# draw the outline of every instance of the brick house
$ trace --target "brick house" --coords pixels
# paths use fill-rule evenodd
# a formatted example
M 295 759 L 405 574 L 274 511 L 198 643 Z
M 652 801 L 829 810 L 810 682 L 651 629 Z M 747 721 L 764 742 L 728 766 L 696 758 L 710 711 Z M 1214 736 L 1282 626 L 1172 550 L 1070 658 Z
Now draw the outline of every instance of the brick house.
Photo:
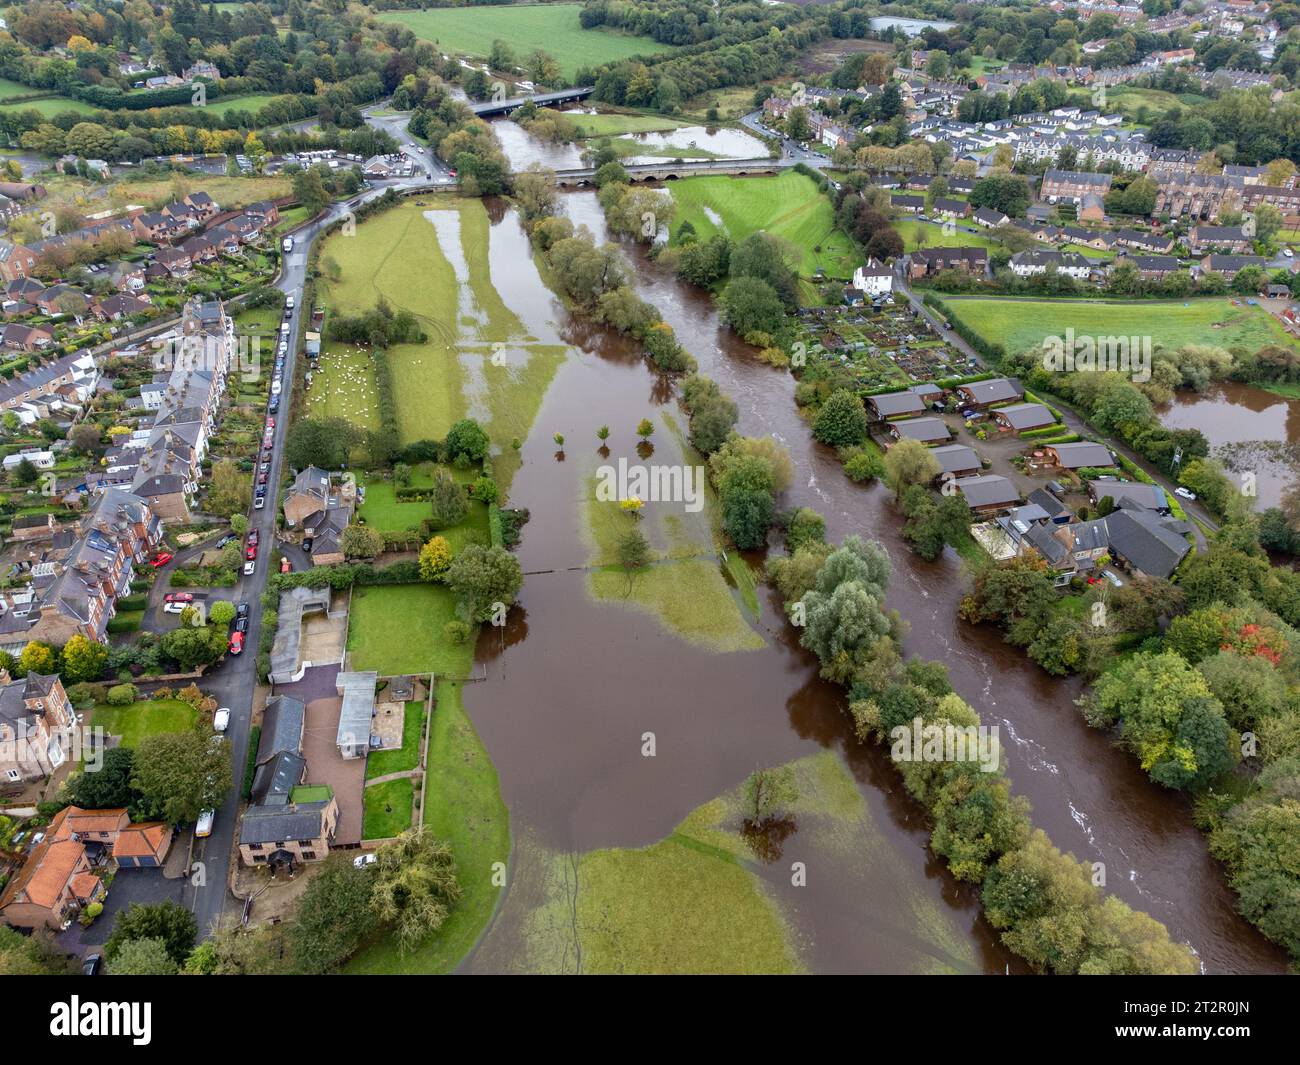
M 5 670 L 0 669 L 0 781 L 13 784 L 46 778 L 65 762 L 71 749 L 72 732 L 76 724 L 75 712 L 58 675 L 46 676 L 32 673 L 20 680 L 13 680 Z
M 279 865 L 321 860 L 328 856 L 330 844 L 336 833 L 339 814 L 337 801 L 332 795 L 324 801 L 268 806 L 251 806 L 245 812 L 240 826 L 239 847 L 241 861 L 246 865 Z
M 0 240 L 0 277 L 7 282 L 31 276 L 36 266 L 37 255 L 30 247 Z

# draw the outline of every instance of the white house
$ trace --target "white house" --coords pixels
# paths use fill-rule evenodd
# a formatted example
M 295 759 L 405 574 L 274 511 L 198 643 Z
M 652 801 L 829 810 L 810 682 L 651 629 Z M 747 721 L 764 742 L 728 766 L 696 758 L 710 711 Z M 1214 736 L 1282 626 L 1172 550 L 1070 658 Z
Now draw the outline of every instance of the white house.
M 49 450 L 39 450 L 20 452 L 6 456 L 3 460 L 3 466 L 6 471 L 11 471 L 20 465 L 25 460 L 29 462 L 36 468 L 42 470 L 52 469 L 55 464 L 55 458 L 53 452 Z
M 874 297 L 892 292 L 893 271 L 890 267 L 880 264 L 874 260 L 869 260 L 867 264 L 859 267 L 855 270 L 852 281 L 853 287 L 866 295 Z
M 1012 271 L 1018 276 L 1025 277 L 1045 273 L 1049 267 L 1055 267 L 1058 273 L 1069 276 L 1077 280 L 1087 279 L 1090 275 L 1092 267 L 1088 260 L 1080 254 L 1041 250 L 1032 250 L 1018 253 L 1012 256 L 1009 264 Z

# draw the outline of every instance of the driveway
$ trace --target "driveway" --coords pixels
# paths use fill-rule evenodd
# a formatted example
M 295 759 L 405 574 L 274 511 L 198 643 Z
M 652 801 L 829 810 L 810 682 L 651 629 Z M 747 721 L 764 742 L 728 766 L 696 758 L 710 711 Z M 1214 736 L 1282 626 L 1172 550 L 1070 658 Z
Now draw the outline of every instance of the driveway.
M 56 936 L 59 945 L 68 952 L 81 956 L 101 948 L 111 931 L 118 915 L 124 912 L 133 904 L 146 905 L 169 901 L 188 906 L 188 882 L 187 878 L 167 879 L 161 869 L 135 869 L 118 871 L 109 890 L 102 914 L 87 929 L 75 922 L 65 931 Z

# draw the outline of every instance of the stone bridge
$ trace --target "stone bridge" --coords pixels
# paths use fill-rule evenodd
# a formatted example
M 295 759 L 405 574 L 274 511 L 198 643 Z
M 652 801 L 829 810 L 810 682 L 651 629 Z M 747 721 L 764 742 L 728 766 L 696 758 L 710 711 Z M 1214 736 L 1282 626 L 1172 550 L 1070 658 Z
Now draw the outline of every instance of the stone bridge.
M 765 158 L 738 160 L 666 160 L 661 162 L 625 165 L 624 169 L 633 181 L 668 181 L 692 176 L 715 175 L 743 176 L 778 173 L 796 164 L 794 160 Z M 559 188 L 593 184 L 595 168 L 555 170 L 556 183 Z

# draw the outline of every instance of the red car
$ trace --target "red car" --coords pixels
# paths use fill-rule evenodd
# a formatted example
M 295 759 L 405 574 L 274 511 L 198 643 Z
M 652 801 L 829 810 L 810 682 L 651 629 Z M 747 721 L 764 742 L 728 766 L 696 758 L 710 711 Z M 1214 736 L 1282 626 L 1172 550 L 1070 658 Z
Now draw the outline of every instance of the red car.
M 175 592 L 164 595 L 164 601 L 169 603 L 173 602 L 188 603 L 193 601 L 194 597 L 193 593 L 183 592 Z
M 238 655 L 242 653 L 244 643 L 245 633 L 238 631 L 231 634 L 229 645 L 229 653 L 233 655 Z
M 257 556 L 257 545 L 250 543 L 246 549 L 246 560 L 255 560 Z
M 269 474 L 267 472 L 263 472 L 258 475 L 258 485 L 266 485 L 268 481 Z
M 161 552 L 151 559 L 149 564 L 156 568 L 165 565 L 173 559 L 173 554 L 166 552 Z
M 268 416 L 266 420 L 266 429 L 269 431 L 273 431 L 275 427 L 276 423 L 274 417 Z

